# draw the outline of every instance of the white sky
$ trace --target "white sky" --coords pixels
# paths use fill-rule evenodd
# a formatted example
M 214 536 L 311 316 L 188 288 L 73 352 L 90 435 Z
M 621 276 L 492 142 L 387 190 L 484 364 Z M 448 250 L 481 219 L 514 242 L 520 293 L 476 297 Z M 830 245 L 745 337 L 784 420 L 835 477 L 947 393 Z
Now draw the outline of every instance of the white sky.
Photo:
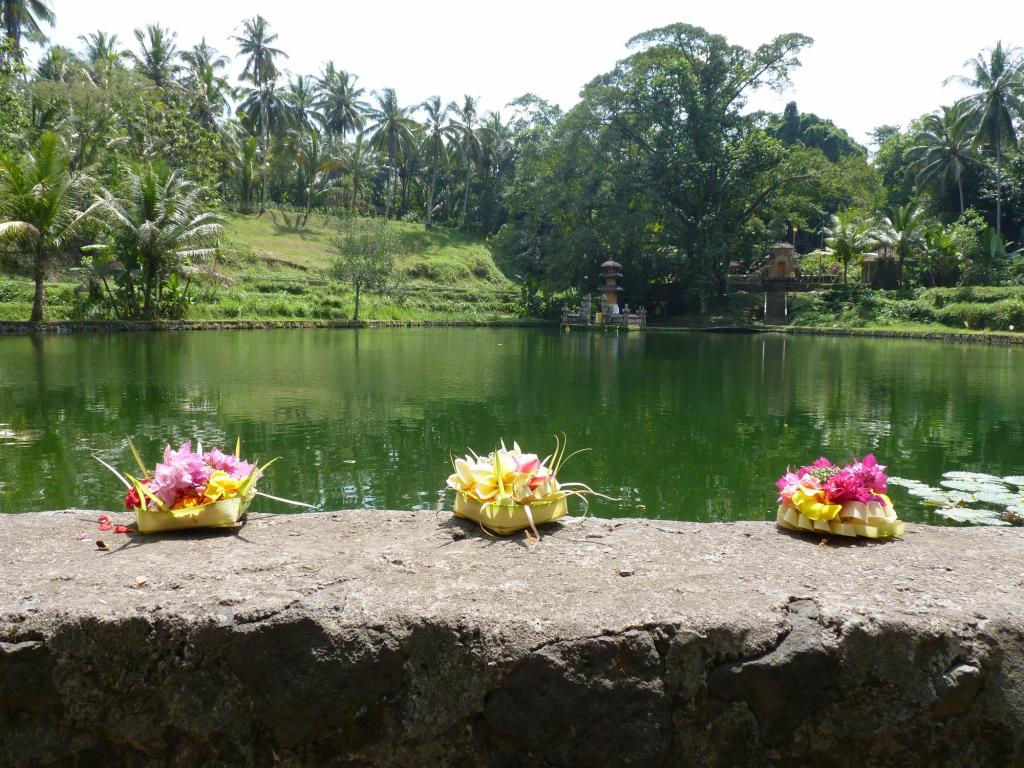
M 282 65 L 297 73 L 316 73 L 328 59 L 356 75 L 368 90 L 394 86 L 402 103 L 417 103 L 436 93 L 446 100 L 459 99 L 466 93 L 481 97 L 483 109 L 502 109 L 509 100 L 529 91 L 567 108 L 576 102 L 580 87 L 627 55 L 625 40 L 646 29 L 684 21 L 726 36 L 733 43 L 753 47 L 783 32 L 800 32 L 815 38 L 787 94 L 759 98 L 753 106 L 780 111 L 787 100 L 796 100 L 800 108 L 830 118 L 864 143 L 871 128 L 884 123 L 902 124 L 962 95 L 955 86 L 942 87 L 944 77 L 960 73 L 963 62 L 1002 37 L 1005 43 L 1024 45 L 1024 2 L 992 0 L 977 7 L 943 0 L 920 2 L 866 0 L 837 4 L 825 0 L 745 3 L 732 0 L 703 0 L 697 3 L 638 0 L 591 2 L 556 0 L 408 2 L 316 2 L 312 0 L 178 0 L 158 3 L 135 0 L 52 0 L 58 23 L 51 39 L 75 47 L 77 35 L 100 29 L 117 33 L 123 45 L 135 45 L 131 29 L 156 21 L 177 31 L 179 48 L 189 47 L 203 36 L 223 53 L 235 54 L 235 45 L 228 40 L 244 19 L 262 13 L 280 36 L 278 43 L 291 57 Z

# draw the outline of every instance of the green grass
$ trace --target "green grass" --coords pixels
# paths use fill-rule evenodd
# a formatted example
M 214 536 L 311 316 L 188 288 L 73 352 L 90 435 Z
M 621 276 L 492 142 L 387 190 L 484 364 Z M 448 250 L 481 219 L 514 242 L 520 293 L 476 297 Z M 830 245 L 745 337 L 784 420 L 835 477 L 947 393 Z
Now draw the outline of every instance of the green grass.
M 349 320 L 355 306 L 351 289 L 329 278 L 333 257 L 328 246 L 334 230 L 323 217 L 313 215 L 303 229 L 289 227 L 284 214 L 272 210 L 261 216 L 227 213 L 220 254 L 194 286 L 187 319 L 286 320 L 290 319 Z M 398 261 L 402 294 L 399 298 L 363 294 L 360 304 L 360 319 L 410 321 L 500 321 L 515 318 L 518 295 L 514 284 L 499 271 L 486 241 L 441 227 L 427 232 L 421 224 L 394 222 L 405 251 Z M 0 276 L 0 320 L 26 320 L 30 314 L 33 284 L 23 277 Z M 62 320 L 75 318 L 78 283 L 70 282 L 70 274 L 46 285 L 46 318 Z

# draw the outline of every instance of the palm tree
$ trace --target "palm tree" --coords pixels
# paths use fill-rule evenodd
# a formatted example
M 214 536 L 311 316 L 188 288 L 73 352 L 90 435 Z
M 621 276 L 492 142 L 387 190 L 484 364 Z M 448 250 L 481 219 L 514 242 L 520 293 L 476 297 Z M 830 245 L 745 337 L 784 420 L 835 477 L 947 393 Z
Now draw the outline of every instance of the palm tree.
M 422 151 L 430 166 L 431 177 L 426 210 L 426 229 L 432 228 L 437 177 L 439 166 L 447 164 L 449 156 L 448 147 L 454 139 L 452 128 L 448 120 L 451 104 L 443 105 L 439 96 L 433 96 L 421 105 L 427 117 L 424 127 Z
M 69 83 L 80 79 L 84 69 L 82 63 L 71 49 L 61 46 L 55 45 L 48 48 L 38 63 L 36 69 L 37 78 L 43 81 Z
M 35 290 L 30 320 L 35 323 L 42 320 L 44 296 L 43 285 L 48 260 L 66 250 L 80 229 L 80 225 L 94 211 L 95 205 L 81 212 L 74 208 L 74 200 L 82 191 L 85 179 L 71 172 L 69 159 L 56 133 L 46 132 L 41 135 L 35 148 L 18 159 L 0 154 L 0 227 L 0 238 L 12 240 L 19 243 L 24 253 L 32 258 Z
M 922 130 L 915 136 L 915 145 L 908 151 L 909 169 L 916 174 L 916 183 L 921 185 L 938 178 L 943 186 L 950 178 L 957 184 L 961 216 L 965 210 L 963 183 L 963 172 L 973 160 L 972 151 L 976 126 L 975 113 L 959 102 L 951 107 L 942 107 L 941 112 L 928 115 L 923 122 Z
M 477 133 L 480 146 L 479 158 L 483 179 L 482 200 L 478 203 L 480 221 L 486 231 L 491 231 L 495 224 L 494 216 L 500 201 L 500 181 L 504 171 L 511 173 L 514 166 L 514 147 L 513 134 L 509 125 L 504 123 L 498 111 L 487 112 Z
M 176 63 L 179 55 L 176 43 L 177 34 L 157 24 L 151 24 L 142 29 L 134 29 L 134 35 L 139 45 L 139 54 L 130 53 L 137 70 L 153 82 L 155 86 L 162 89 L 174 85 L 174 78 L 181 67 Z
M 119 67 L 126 53 L 119 49 L 119 40 L 117 34 L 109 34 L 101 30 L 78 37 L 84 47 L 84 58 L 88 65 L 94 81 L 104 80 L 111 71 Z
M 903 287 L 903 267 L 905 259 L 915 250 L 923 246 L 928 226 L 927 216 L 923 208 L 912 201 L 902 206 L 897 206 L 891 211 L 891 215 L 880 223 L 877 233 L 879 241 L 892 249 L 897 258 L 899 286 Z
M 351 207 L 353 211 L 357 210 L 360 202 L 359 195 L 362 181 L 375 173 L 378 168 L 372 148 L 363 133 L 359 133 L 352 144 L 348 146 L 346 154 L 346 164 L 351 177 L 352 189 Z
M 874 224 L 871 218 L 858 211 L 850 209 L 839 212 L 831 217 L 831 226 L 823 228 L 827 249 L 842 260 L 844 285 L 848 283 L 848 268 L 850 261 L 861 255 L 871 244 L 877 240 Z
M 323 115 L 325 127 L 344 137 L 350 132 L 362 131 L 365 115 L 369 106 L 362 98 L 366 89 L 355 87 L 358 77 L 342 70 L 335 69 L 333 62 L 328 62 L 322 76 L 318 80 L 320 92 L 318 107 Z
M 313 201 L 326 195 L 337 187 L 336 173 L 344 167 L 344 159 L 334 151 L 329 139 L 325 137 L 319 129 L 311 128 L 305 130 L 298 128 L 291 132 L 289 140 L 300 174 L 304 198 L 304 213 L 300 226 L 305 226 L 310 215 Z
M 464 229 L 467 213 L 470 188 L 474 164 L 479 160 L 480 143 L 476 131 L 478 104 L 477 99 L 465 94 L 463 103 L 461 107 L 453 104 L 452 109 L 456 117 L 455 125 L 460 135 L 460 155 L 465 167 L 464 188 L 464 198 L 458 226 L 460 230 Z
M 219 53 L 216 49 L 209 45 L 203 36 L 200 43 L 195 45 L 188 51 L 182 52 L 180 56 L 188 68 L 187 77 L 195 79 L 202 73 L 208 70 L 218 73 L 223 71 L 231 60 L 225 55 Z
M 1015 49 L 1004 49 L 1000 40 L 994 49 L 989 50 L 987 61 L 983 52 L 965 63 L 965 67 L 973 68 L 973 76 L 955 76 L 947 79 L 946 83 L 955 81 L 976 91 L 973 95 L 966 97 L 961 101 L 976 115 L 977 129 L 974 145 L 995 153 L 997 183 L 996 206 L 996 233 L 1001 234 L 1002 190 L 1002 153 L 1004 148 L 1017 146 L 1018 141 L 1013 117 L 1024 115 L 1024 61 Z
M 223 117 L 227 111 L 230 99 L 233 95 L 233 91 L 226 77 L 219 74 L 229 63 L 228 57 L 220 54 L 213 48 L 207 44 L 204 37 L 201 42 L 188 51 L 182 53 L 181 57 L 188 69 L 185 79 L 185 85 L 192 91 L 191 108 L 192 117 L 208 128 L 213 128 L 219 118 Z
M 221 228 L 219 215 L 205 209 L 202 200 L 203 190 L 189 181 L 177 170 L 171 170 L 161 158 L 151 164 L 127 167 L 124 197 L 117 197 L 107 190 L 98 196 L 96 205 L 102 208 L 105 227 L 104 243 L 90 248 L 102 256 L 118 260 L 123 271 L 121 310 L 126 317 L 152 319 L 161 316 L 164 286 L 167 278 L 181 267 L 182 262 L 213 255 Z M 142 286 L 135 285 L 131 275 L 141 273 Z M 140 309 L 138 298 L 139 287 L 143 295 Z
M 238 54 L 246 57 L 240 80 L 252 82 L 254 94 L 257 100 L 260 113 L 262 166 L 263 170 L 260 192 L 260 213 L 265 212 L 266 207 L 269 131 L 269 118 L 267 112 L 271 105 L 269 87 L 276 83 L 278 72 L 275 60 L 278 56 L 287 57 L 283 50 L 271 46 L 277 40 L 278 34 L 269 34 L 269 24 L 264 17 L 259 15 L 243 22 L 242 34 L 232 38 L 238 45 Z
M 15 54 L 20 53 L 22 31 L 26 30 L 30 38 L 39 41 L 45 41 L 46 37 L 41 28 L 41 22 L 53 27 L 55 23 L 55 15 L 51 6 L 50 0 L 3 0 L 3 22 L 8 37 L 12 42 L 12 49 Z
M 308 131 L 323 124 L 324 120 L 323 116 L 317 109 L 319 102 L 317 93 L 314 87 L 314 77 L 300 75 L 289 81 L 287 88 L 283 96 L 289 125 L 301 131 Z
M 390 218 L 398 175 L 399 164 L 408 147 L 414 142 L 412 130 L 415 124 L 409 117 L 412 108 L 401 107 L 394 89 L 387 88 L 380 92 L 373 92 L 378 105 L 370 109 L 369 116 L 374 121 L 370 128 L 370 145 L 379 152 L 387 156 L 390 181 L 390 188 L 385 209 L 385 219 Z
M 221 131 L 221 144 L 230 174 L 237 185 L 240 207 L 243 212 L 250 212 L 253 193 L 259 173 L 259 152 L 256 137 L 245 132 L 237 122 L 228 122 Z

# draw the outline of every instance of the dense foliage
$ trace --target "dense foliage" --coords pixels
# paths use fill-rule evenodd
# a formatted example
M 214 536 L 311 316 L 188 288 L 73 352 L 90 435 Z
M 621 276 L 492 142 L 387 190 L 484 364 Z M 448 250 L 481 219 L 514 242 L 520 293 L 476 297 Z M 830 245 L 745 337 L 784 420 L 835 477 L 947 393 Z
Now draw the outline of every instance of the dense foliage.
M 262 15 L 242 21 L 233 40 L 238 80 L 228 77 L 233 60 L 200 41 L 188 48 L 160 23 L 137 29 L 128 45 L 102 30 L 81 36 L 79 50 L 45 45 L 45 26 L 55 21 L 47 0 L 6 0 L 1 13 L 6 34 L 0 54 L 0 266 L 32 275 L 37 285 L 32 318 L 42 318 L 46 272 L 59 265 L 85 267 L 85 305 L 93 314 L 146 319 L 186 314 L 194 275 L 211 274 L 217 247 L 219 208 L 261 215 L 273 205 L 287 227 L 301 232 L 314 214 L 375 216 L 461 230 L 491 240 L 503 269 L 523 286 L 525 307 L 551 305 L 550 298 L 593 288 L 600 263 L 611 257 L 625 265 L 626 287 L 633 301 L 666 300 L 678 310 L 728 305 L 729 272 L 756 272 L 773 242 L 786 239 L 808 254 L 805 271 L 857 280 L 859 258 L 870 251 L 893 255 L 902 287 L 1014 282 L 1023 274 L 1014 244 L 1024 231 L 1024 158 L 1020 151 L 1024 98 L 1024 61 L 1017 50 L 1000 44 L 969 62 L 963 81 L 973 94 L 906 127 L 880 126 L 874 156 L 831 121 L 788 104 L 781 115 L 749 111 L 747 101 L 759 89 L 784 89 L 810 38 L 784 34 L 750 51 L 694 25 L 676 24 L 638 34 L 629 43 L 633 53 L 583 88 L 580 102 L 567 112 L 528 93 L 509 104 L 508 116 L 482 111 L 474 95 L 449 102 L 437 95 L 420 104 L 404 103 L 393 88 L 367 89 L 356 75 L 330 62 L 317 74 L 287 72 L 287 50 Z M 32 203 L 32 189 L 46 190 Z

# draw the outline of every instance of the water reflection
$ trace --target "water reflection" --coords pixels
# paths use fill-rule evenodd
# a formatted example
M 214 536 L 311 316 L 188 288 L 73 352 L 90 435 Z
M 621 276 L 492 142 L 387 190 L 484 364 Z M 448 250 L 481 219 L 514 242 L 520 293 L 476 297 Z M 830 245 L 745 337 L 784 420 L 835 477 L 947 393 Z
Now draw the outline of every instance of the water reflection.
M 264 459 L 281 456 L 265 486 L 269 492 L 334 507 L 427 508 L 449 471 L 448 455 L 485 449 L 505 435 L 545 452 L 557 431 L 567 433 L 573 447 L 591 447 L 566 467 L 565 478 L 585 480 L 623 501 L 594 503 L 592 513 L 705 520 L 764 518 L 771 512 L 772 482 L 782 469 L 824 453 L 841 462 L 873 450 L 903 476 L 933 482 L 949 470 L 967 469 L 1005 475 L 1024 470 L 1024 409 L 1017 391 L 1024 369 L 1023 351 L 922 342 L 754 335 L 591 333 L 504 329 L 408 329 L 389 331 L 285 331 L 16 338 L 0 339 L 0 511 L 74 506 L 108 507 L 118 502 L 118 487 L 89 454 L 129 467 L 128 434 L 151 456 L 165 443 L 197 437 L 207 445 L 230 446 L 240 434 L 249 453 Z M 928 514 L 900 497 L 906 519 L 925 519 Z

